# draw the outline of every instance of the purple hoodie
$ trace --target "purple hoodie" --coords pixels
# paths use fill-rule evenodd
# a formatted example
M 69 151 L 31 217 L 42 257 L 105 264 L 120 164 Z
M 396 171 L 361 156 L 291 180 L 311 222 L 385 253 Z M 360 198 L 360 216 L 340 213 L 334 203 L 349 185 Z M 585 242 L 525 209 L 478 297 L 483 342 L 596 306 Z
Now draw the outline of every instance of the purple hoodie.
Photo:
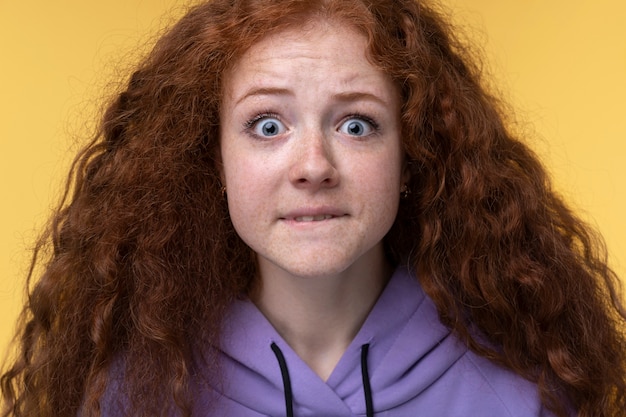
M 536 385 L 472 353 L 440 323 L 434 304 L 424 293 L 415 278 L 405 269 L 401 268 L 396 271 L 360 330 L 326 382 L 320 379 L 297 355 L 281 337 L 253 303 L 245 301 L 236 302 L 227 318 L 227 330 L 221 351 L 225 384 L 213 387 L 201 377 L 204 373 L 201 359 L 197 364 L 198 381 L 195 390 L 194 417 L 211 415 L 241 417 L 280 416 L 310 417 L 389 416 L 456 416 L 530 417 L 551 415 L 540 403 Z

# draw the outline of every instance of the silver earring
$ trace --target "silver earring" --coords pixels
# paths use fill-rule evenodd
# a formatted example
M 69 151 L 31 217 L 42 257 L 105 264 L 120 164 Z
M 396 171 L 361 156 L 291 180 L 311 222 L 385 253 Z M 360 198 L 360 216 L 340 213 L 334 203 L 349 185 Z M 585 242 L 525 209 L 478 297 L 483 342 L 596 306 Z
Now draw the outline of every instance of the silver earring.
M 222 186 L 220 190 L 221 194 L 221 197 L 224 198 L 226 197 L 226 186 Z
M 400 192 L 401 198 L 407 200 L 411 192 L 407 184 L 403 184 L 401 187 Z

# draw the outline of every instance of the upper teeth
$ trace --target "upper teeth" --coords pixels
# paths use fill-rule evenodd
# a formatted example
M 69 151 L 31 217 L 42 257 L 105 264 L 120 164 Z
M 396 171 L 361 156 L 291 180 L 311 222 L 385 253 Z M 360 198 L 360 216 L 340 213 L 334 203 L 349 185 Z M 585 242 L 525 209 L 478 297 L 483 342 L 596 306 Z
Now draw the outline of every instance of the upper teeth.
M 295 221 L 298 222 L 304 222 L 319 221 L 329 219 L 333 217 L 332 215 L 328 214 L 321 214 L 323 215 L 309 216 L 303 216 L 295 217 Z

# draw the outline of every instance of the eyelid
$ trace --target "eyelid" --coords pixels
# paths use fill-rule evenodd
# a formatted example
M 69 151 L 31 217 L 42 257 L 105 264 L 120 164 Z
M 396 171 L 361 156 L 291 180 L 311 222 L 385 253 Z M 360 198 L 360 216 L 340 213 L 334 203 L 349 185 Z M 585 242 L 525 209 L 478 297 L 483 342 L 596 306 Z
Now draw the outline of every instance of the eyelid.
M 272 136 L 267 136 L 259 135 L 255 130 L 260 122 L 267 119 L 274 119 L 278 121 L 286 131 L 287 128 L 282 120 L 281 116 L 277 113 L 273 111 L 264 111 L 256 114 L 244 122 L 243 125 L 244 130 L 249 134 L 255 137 L 266 139 Z M 348 122 L 352 120 L 357 120 L 369 125 L 370 131 L 360 136 L 354 135 L 349 135 L 356 137 L 366 137 L 378 133 L 380 129 L 378 123 L 374 118 L 362 113 L 350 113 L 341 119 L 338 126 L 337 131 L 341 131 L 342 127 Z
M 247 120 L 243 124 L 244 132 L 253 137 L 257 139 L 267 140 L 283 134 L 287 129 L 287 128 L 281 118 L 277 113 L 270 111 L 266 111 L 259 113 Z M 257 129 L 260 123 L 266 120 L 275 120 L 280 125 L 279 129 L 283 130 L 275 135 L 267 136 L 257 133 Z
M 361 113 L 352 113 L 342 118 L 339 124 L 339 131 L 348 121 L 353 120 L 358 120 L 364 122 L 370 126 L 371 130 L 372 131 L 362 136 L 368 136 L 379 132 L 380 128 L 378 123 L 371 117 Z
M 282 122 L 281 118 L 280 117 L 277 113 L 270 111 L 266 111 L 257 114 L 244 122 L 244 128 L 249 129 L 253 128 L 258 122 L 264 119 L 269 118 L 274 118 Z

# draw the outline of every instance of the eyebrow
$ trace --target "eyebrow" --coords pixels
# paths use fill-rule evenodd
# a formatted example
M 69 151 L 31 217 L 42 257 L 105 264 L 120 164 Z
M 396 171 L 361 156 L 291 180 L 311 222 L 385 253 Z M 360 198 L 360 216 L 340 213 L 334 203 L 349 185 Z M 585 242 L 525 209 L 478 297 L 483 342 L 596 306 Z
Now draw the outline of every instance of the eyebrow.
M 373 101 L 383 106 L 387 106 L 388 104 L 385 100 L 374 94 L 366 92 L 355 91 L 353 92 L 343 92 L 335 94 L 331 97 L 334 99 L 341 102 L 351 102 L 364 100 Z M 268 95 L 288 95 L 293 96 L 294 94 L 290 89 L 277 87 L 259 87 L 257 88 L 253 88 L 248 91 L 241 97 L 237 99 L 236 104 L 240 103 L 248 98 L 255 96 Z
M 368 101 L 373 101 L 383 106 L 388 106 L 389 104 L 377 95 L 371 93 L 365 92 L 356 91 L 354 92 L 346 92 L 335 94 L 332 96 L 335 100 L 343 102 L 351 102 L 367 100 Z
M 288 89 L 284 88 L 274 87 L 259 87 L 257 88 L 253 88 L 247 91 L 243 96 L 238 99 L 235 104 L 238 104 L 250 97 L 254 96 L 265 95 L 294 95 L 292 91 Z

